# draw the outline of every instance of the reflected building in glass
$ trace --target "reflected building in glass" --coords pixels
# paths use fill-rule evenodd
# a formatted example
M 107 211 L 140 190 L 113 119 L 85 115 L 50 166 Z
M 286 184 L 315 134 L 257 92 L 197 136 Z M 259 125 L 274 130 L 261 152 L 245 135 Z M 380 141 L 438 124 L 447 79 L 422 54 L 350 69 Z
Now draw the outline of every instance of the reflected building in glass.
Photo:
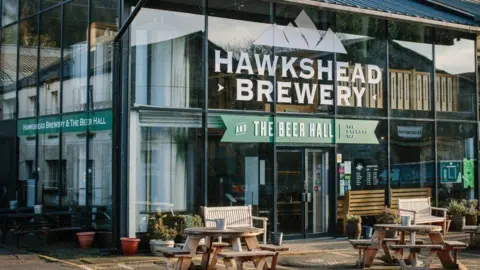
M 462 12 L 444 5 L 424 5 L 412 0 L 398 2 L 396 13 L 384 10 L 378 1 L 355 1 L 355 7 L 321 1 L 300 4 L 295 1 L 271 1 L 180 0 L 146 1 L 137 14 L 132 12 L 138 1 L 120 0 L 18 1 L 0 0 L 0 146 L 5 154 L 0 159 L 0 186 L 7 186 L 7 191 L 0 201 L 0 210 L 9 208 L 9 201 L 17 201 L 20 208 L 33 211 L 33 205 L 42 205 L 49 211 L 67 211 L 71 218 L 59 220 L 61 227 L 95 228 L 112 233 L 115 247 L 120 236 L 148 239 L 151 217 L 157 213 L 198 214 L 201 207 L 251 205 L 255 216 L 268 217 L 269 231 L 280 231 L 290 238 L 307 238 L 341 233 L 352 194 L 366 193 L 379 194 L 368 207 L 364 222 L 372 222 L 385 206 L 397 208 L 399 193 L 430 197 L 432 205 L 443 207 L 453 200 L 478 199 L 479 120 L 477 39 L 480 28 L 473 9 Z M 117 37 L 122 24 L 126 31 Z

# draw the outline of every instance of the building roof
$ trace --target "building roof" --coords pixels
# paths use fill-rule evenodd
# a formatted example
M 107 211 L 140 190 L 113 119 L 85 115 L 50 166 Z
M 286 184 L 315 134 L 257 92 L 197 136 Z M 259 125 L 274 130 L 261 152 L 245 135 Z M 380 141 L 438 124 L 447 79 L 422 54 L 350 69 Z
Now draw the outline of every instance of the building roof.
M 464 9 L 477 12 L 480 14 L 480 3 L 471 1 L 461 0 L 314 0 L 317 2 L 369 10 L 391 14 L 402 15 L 417 18 L 427 19 L 442 22 L 474 26 L 480 26 L 480 21 L 476 20 L 474 14 L 465 11 Z

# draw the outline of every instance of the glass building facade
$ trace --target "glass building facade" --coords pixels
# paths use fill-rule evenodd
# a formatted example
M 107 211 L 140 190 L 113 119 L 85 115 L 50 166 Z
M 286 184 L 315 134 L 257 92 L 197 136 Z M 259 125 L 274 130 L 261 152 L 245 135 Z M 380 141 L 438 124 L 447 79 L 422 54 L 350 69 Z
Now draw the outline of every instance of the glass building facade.
M 201 206 L 253 205 L 254 215 L 269 217 L 269 230 L 280 231 L 294 237 L 309 237 L 335 233 L 340 225 L 338 211 L 350 190 L 385 190 L 385 205 L 392 205 L 391 194 L 396 189 L 423 188 L 431 190 L 433 206 L 443 206 L 452 199 L 478 198 L 479 105 L 478 88 L 477 33 L 460 28 L 439 26 L 404 20 L 390 20 L 359 13 L 343 13 L 336 10 L 290 3 L 261 1 L 185 0 L 148 1 L 135 17 L 116 48 L 114 41 L 120 26 L 132 12 L 136 1 L 106 0 L 72 0 L 66 1 L 0 0 L 0 148 L 4 154 L 0 158 L 0 186 L 7 187 L 0 208 L 8 208 L 8 201 L 17 200 L 20 207 L 32 207 L 38 204 L 50 209 L 65 209 L 84 218 L 71 220 L 68 226 L 85 225 L 113 232 L 115 236 L 139 236 L 147 232 L 149 216 L 160 209 L 180 213 L 198 213 Z

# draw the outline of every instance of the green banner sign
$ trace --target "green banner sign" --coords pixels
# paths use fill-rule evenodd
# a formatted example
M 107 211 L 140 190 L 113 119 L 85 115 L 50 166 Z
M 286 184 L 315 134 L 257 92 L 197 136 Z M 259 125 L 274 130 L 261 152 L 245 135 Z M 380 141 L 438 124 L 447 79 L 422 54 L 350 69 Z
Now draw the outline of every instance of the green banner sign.
M 58 133 L 61 131 L 65 133 L 72 132 L 82 132 L 87 130 L 94 131 L 110 130 L 112 125 L 112 113 L 109 109 L 108 111 L 86 112 L 57 116 L 49 116 L 29 119 L 19 120 L 17 126 L 17 130 L 18 136 L 30 136 L 35 135 L 38 131 L 38 134 L 51 134 Z
M 379 144 L 375 132 L 376 127 L 379 121 L 363 120 L 325 119 L 311 118 L 283 117 L 275 117 L 275 121 L 271 116 L 252 116 L 222 115 L 221 117 L 226 129 L 221 142 L 248 143 L 269 143 L 273 142 L 275 132 L 276 142 L 281 143 L 334 143 Z

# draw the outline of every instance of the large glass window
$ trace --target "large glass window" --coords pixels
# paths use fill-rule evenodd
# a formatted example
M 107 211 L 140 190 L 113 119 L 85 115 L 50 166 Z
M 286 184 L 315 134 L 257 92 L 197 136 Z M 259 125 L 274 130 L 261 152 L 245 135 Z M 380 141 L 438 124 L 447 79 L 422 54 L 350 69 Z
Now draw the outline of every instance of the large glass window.
M 20 19 L 28 17 L 38 12 L 39 0 L 18 0 L 16 1 L 20 1 Z
M 337 149 L 337 154 L 340 154 L 342 160 L 339 169 L 343 166 L 343 173 L 339 172 L 339 196 L 343 196 L 347 190 L 385 189 L 387 178 L 388 159 L 387 148 L 387 121 L 382 120 L 378 122 L 375 132 L 379 144 L 338 144 Z M 345 172 L 350 171 L 350 176 Z
M 390 138 L 391 148 L 390 157 L 391 163 L 390 178 L 392 188 L 402 188 L 435 187 L 435 165 L 434 142 L 434 122 L 402 121 L 391 121 Z
M 60 159 L 60 151 L 59 147 L 60 137 L 58 133 L 52 134 L 40 134 L 38 142 L 38 171 L 37 194 L 37 204 L 41 204 L 50 207 L 59 206 L 59 198 L 60 194 L 59 189 L 61 180 L 60 175 L 60 170 L 64 168 L 65 164 Z
M 17 72 L 17 58 L 18 54 L 17 51 L 18 25 L 12 25 L 12 26 L 2 29 L 0 35 L 1 39 L 0 46 L 0 120 L 5 119 L 13 119 L 16 115 L 16 94 Z
M 432 82 L 433 60 L 433 32 L 431 28 L 410 23 L 390 21 L 388 25 L 389 35 L 389 73 L 390 107 L 392 116 L 422 118 L 433 118 L 433 86 Z
M 311 8 L 305 8 L 300 6 L 276 5 L 275 26 L 271 26 L 277 31 L 281 31 L 282 35 L 277 32 L 272 32 L 275 48 L 275 57 L 278 57 L 278 67 L 276 75 L 277 97 L 276 112 L 283 113 L 312 113 L 333 114 L 334 110 L 333 67 L 334 53 L 336 49 L 335 45 L 342 45 L 338 43 L 333 46 L 329 46 L 335 42 L 334 35 L 332 31 L 333 13 Z M 287 63 L 293 62 L 292 69 Z
M 273 47 L 264 44 L 273 43 L 273 33 L 274 25 L 270 23 L 270 3 L 254 1 L 231 2 L 219 1 L 208 1 L 209 16 L 208 43 L 209 47 L 208 72 L 208 107 L 212 109 L 226 109 L 245 110 L 270 111 L 270 105 L 273 100 L 273 81 L 276 71 L 275 60 L 279 57 L 273 57 Z
M 438 168 L 438 192 L 437 196 L 439 204 L 443 204 L 449 199 L 462 199 L 473 198 L 474 191 L 477 181 L 475 148 L 476 141 L 477 127 L 475 124 L 459 123 L 453 123 L 439 122 L 437 125 L 437 156 L 439 164 L 437 164 Z
M 18 193 L 16 188 L 18 185 L 19 181 L 13 181 L 18 178 L 17 173 L 17 164 L 15 164 L 17 161 L 17 136 L 16 134 L 17 122 L 13 120 L 8 121 L 0 121 L 0 149 L 2 149 L 2 155 L 0 155 L 0 188 L 7 188 L 2 192 L 2 196 L 0 200 L 0 208 L 9 208 L 9 200 L 16 200 L 18 197 Z
M 198 108 L 202 106 L 203 95 L 202 50 L 204 27 L 204 16 L 200 15 L 202 5 L 202 1 L 196 0 L 187 5 L 182 1 L 176 1 L 157 3 L 159 9 L 152 9 L 148 6 L 142 9 L 131 25 L 131 84 L 135 97 L 135 103 L 162 107 L 185 108 Z
M 24 207 L 27 206 L 33 207 L 36 203 L 36 197 L 37 193 L 36 190 L 38 175 L 37 177 L 36 146 L 36 133 L 34 132 L 29 134 L 19 134 L 18 141 L 18 174 L 19 186 L 17 187 L 18 199 L 19 205 Z M 32 119 L 32 123 L 36 123 L 36 119 Z
M 5 26 L 18 20 L 18 0 L 2 0 L 1 24 L 0 25 Z
M 225 134 L 225 127 L 221 125 L 209 128 L 208 133 L 208 169 L 207 205 L 212 206 L 245 205 L 252 205 L 256 215 L 263 215 L 273 218 L 272 208 L 275 206 L 272 204 L 273 192 L 273 181 L 272 177 L 273 161 L 273 144 L 267 143 L 260 143 L 222 142 L 222 138 Z M 218 117 L 214 116 L 212 120 Z
M 112 99 L 112 70 L 113 58 L 112 42 L 118 29 L 118 5 L 119 1 L 115 0 L 110 0 L 106 1 L 93 1 L 92 14 L 92 22 L 90 26 L 91 66 L 90 81 L 91 95 L 90 99 L 93 103 L 93 109 L 110 108 Z
M 40 46 L 39 89 L 39 109 L 40 115 L 51 114 L 55 114 L 60 112 L 60 83 L 61 61 L 61 8 L 59 7 L 41 14 Z
M 62 0 L 41 0 L 41 8 L 44 9 L 48 8 L 48 7 L 56 5 L 62 2 Z
M 87 73 L 88 69 L 87 64 L 88 53 L 87 44 L 88 16 L 88 0 L 76 0 L 69 3 L 64 6 L 64 29 L 63 52 L 63 90 L 62 94 L 63 104 L 63 112 L 79 111 L 87 109 Z
M 37 81 L 38 39 L 38 16 L 34 16 L 27 20 L 22 21 L 19 25 L 20 29 L 19 42 L 19 80 L 18 84 L 19 88 L 18 99 L 19 117 L 28 117 L 37 115 Z
M 386 86 L 385 82 L 386 74 L 386 44 L 385 29 L 386 21 L 361 15 L 336 13 L 337 38 L 341 40 L 344 47 L 344 52 L 337 53 L 337 102 L 339 114 L 362 115 L 374 115 L 381 116 L 386 115 Z
M 437 114 L 438 118 L 457 119 L 465 119 L 472 120 L 476 118 L 476 104 L 475 63 L 475 39 L 472 35 L 453 31 L 441 30 L 437 29 L 435 32 L 436 37 L 435 44 L 435 65 L 436 73 L 435 82 L 437 94 L 436 102 Z
M 203 136 L 200 128 L 174 127 L 142 127 L 138 151 L 139 156 L 137 164 L 137 199 L 136 203 L 137 215 L 137 232 L 145 232 L 148 224 L 148 216 L 158 211 L 193 212 L 198 212 L 202 192 L 201 183 L 201 168 L 202 160 L 199 155 Z

